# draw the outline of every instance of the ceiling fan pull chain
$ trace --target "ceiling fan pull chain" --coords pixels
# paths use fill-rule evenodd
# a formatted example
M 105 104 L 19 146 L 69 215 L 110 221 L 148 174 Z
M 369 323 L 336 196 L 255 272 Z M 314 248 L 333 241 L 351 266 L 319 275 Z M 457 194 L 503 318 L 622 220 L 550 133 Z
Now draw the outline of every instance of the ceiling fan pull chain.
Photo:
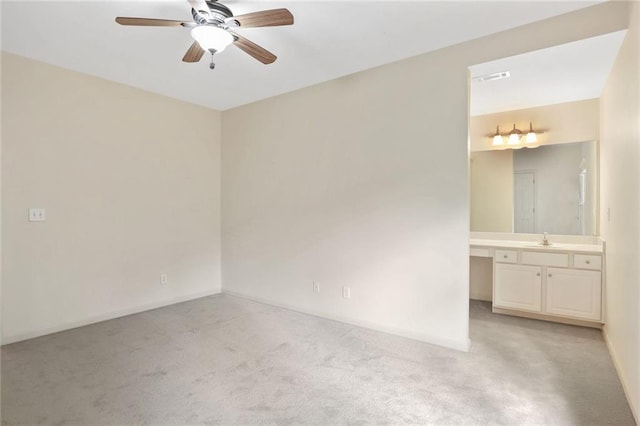
M 209 67 L 212 71 L 215 67 L 215 63 L 213 62 L 214 52 L 213 50 L 211 53 L 211 61 Z

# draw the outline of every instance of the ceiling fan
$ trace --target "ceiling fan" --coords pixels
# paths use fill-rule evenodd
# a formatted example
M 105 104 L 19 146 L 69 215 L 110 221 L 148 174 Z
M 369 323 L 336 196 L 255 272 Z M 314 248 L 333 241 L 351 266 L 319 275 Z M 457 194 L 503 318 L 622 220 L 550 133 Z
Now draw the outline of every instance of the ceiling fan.
M 128 17 L 116 17 L 115 21 L 121 25 L 136 26 L 151 26 L 191 28 L 191 35 L 195 40 L 181 60 L 190 63 L 199 61 L 207 50 L 213 56 L 209 68 L 214 69 L 213 55 L 222 52 L 228 45 L 233 44 L 248 54 L 264 64 L 270 64 L 276 60 L 277 56 L 231 30 L 236 28 L 292 25 L 294 21 L 291 12 L 284 8 L 260 11 L 237 16 L 234 16 L 230 9 L 216 0 L 188 0 L 192 7 L 193 22 L 186 22 L 174 20 Z

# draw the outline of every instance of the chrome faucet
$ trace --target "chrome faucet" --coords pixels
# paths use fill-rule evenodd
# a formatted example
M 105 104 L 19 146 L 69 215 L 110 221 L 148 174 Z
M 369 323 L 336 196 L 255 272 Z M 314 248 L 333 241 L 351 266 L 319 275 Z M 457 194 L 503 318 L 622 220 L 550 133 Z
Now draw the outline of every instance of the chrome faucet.
M 546 246 L 550 245 L 550 243 L 547 237 L 547 232 L 544 232 L 543 234 L 543 238 L 540 244 Z

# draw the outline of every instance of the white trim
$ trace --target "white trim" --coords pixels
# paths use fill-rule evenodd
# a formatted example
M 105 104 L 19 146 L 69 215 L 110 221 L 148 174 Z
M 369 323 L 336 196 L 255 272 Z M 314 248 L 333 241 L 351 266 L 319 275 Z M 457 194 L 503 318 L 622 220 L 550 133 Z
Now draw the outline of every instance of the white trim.
M 70 322 L 55 326 L 7 336 L 2 336 L 1 344 L 4 345 L 42 336 L 88 325 L 116 318 L 139 313 L 150 310 L 187 301 L 221 293 L 222 292 L 219 289 L 200 292 L 187 295 L 174 297 L 155 302 L 117 310 L 94 316 L 92 316 L 82 320 Z
M 606 324 L 603 328 L 602 332 L 604 339 L 615 369 L 622 385 L 622 387 L 636 424 L 640 425 L 640 418 L 633 401 L 632 401 L 628 386 L 623 375 L 621 374 L 621 370 L 614 350 L 607 333 Z
M 392 327 L 384 327 L 377 324 L 365 321 L 361 321 L 317 311 L 302 308 L 271 300 L 253 296 L 239 292 L 226 290 L 223 288 L 222 293 L 237 297 L 294 311 L 321 318 L 327 319 L 344 323 L 381 332 L 411 339 L 419 341 L 465 352 L 468 352 L 471 344 L 469 337 L 464 341 L 445 339 Z

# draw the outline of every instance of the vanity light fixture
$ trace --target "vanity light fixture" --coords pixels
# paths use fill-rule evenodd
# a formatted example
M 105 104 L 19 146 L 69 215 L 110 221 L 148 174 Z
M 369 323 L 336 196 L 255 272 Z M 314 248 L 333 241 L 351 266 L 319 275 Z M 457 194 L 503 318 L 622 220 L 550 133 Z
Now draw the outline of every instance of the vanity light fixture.
M 545 132 L 533 129 L 532 122 L 530 122 L 529 129 L 526 133 L 519 130 L 516 126 L 516 124 L 513 125 L 513 129 L 507 134 L 501 134 L 500 131 L 499 126 L 496 126 L 496 130 L 495 134 L 487 135 L 488 137 L 492 138 L 492 146 L 501 146 L 505 145 L 505 137 L 507 148 L 519 149 L 530 144 L 536 144 L 538 141 L 537 135 Z M 534 145 L 530 147 L 538 147 Z

